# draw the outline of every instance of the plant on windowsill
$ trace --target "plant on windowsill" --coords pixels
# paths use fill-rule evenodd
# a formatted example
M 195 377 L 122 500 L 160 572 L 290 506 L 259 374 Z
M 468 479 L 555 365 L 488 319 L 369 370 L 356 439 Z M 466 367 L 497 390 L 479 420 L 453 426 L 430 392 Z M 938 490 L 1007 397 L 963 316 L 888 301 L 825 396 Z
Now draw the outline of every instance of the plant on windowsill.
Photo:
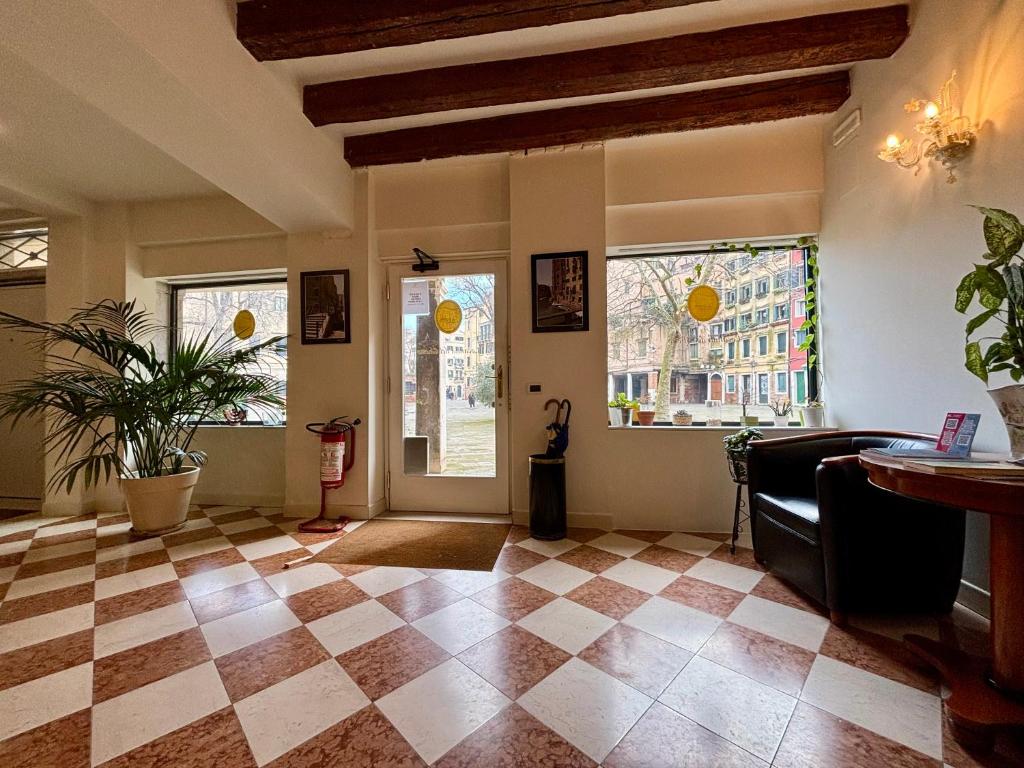
M 1016 216 L 1004 210 L 975 206 L 984 215 L 983 232 L 988 250 L 982 257 L 986 263 L 976 264 L 974 270 L 965 275 L 957 287 L 955 309 L 964 314 L 976 298 L 984 311 L 969 320 L 966 327 L 965 365 L 968 370 L 988 385 L 990 373 L 1006 372 L 1015 383 L 988 390 L 999 410 L 1009 437 L 1011 456 L 1016 460 L 1024 459 L 1024 384 L 1020 383 L 1024 375 L 1024 257 L 1020 254 L 1024 241 L 1024 227 Z M 1003 331 L 997 336 L 984 336 L 973 342 L 971 337 L 991 322 Z M 991 342 L 983 352 L 981 341 Z
M 645 395 L 640 398 L 640 408 L 637 414 L 637 419 L 640 426 L 653 426 L 655 418 L 655 409 L 654 405 L 651 401 L 650 395 Z
M 748 391 L 744 391 L 741 397 L 741 426 L 755 427 L 760 423 L 758 415 L 748 415 L 746 410 L 751 403 L 751 396 Z
M 776 427 L 785 427 L 789 425 L 789 418 L 792 413 L 792 406 L 789 400 L 784 399 L 770 401 L 769 406 L 774 416 L 773 420 Z
M 807 427 L 823 427 L 825 415 L 824 404 L 820 399 L 811 399 L 804 405 L 799 407 L 801 425 Z
M 747 456 L 750 442 L 763 439 L 764 435 L 758 428 L 746 428 L 723 438 L 723 441 L 731 475 L 734 481 L 738 483 L 745 483 L 747 479 Z
M 163 360 L 153 340 L 167 330 L 150 313 L 136 308 L 136 303 L 107 300 L 74 311 L 65 323 L 37 322 L 0 311 L 0 328 L 22 331 L 33 337 L 46 356 L 46 371 L 29 380 L 16 381 L 0 392 L 0 421 L 11 419 L 12 427 L 24 416 L 45 419 L 44 449 L 58 465 L 48 487 L 69 492 L 79 480 L 87 488 L 116 476 L 121 485 L 134 534 L 157 535 L 179 528 L 186 520 L 190 499 L 206 454 L 190 447 L 198 426 L 227 410 L 250 409 L 259 413 L 283 406 L 282 384 L 262 368 L 263 352 L 284 340 L 280 335 L 258 344 L 243 344 L 229 334 L 215 336 L 212 332 L 178 342 L 169 360 Z
M 673 413 L 672 422 L 674 426 L 691 426 L 693 422 L 693 415 L 684 409 L 679 409 Z
M 611 426 L 631 426 L 634 409 L 638 407 L 637 401 L 628 399 L 625 393 L 619 392 L 613 400 L 609 401 L 608 405 L 609 409 L 609 422 Z

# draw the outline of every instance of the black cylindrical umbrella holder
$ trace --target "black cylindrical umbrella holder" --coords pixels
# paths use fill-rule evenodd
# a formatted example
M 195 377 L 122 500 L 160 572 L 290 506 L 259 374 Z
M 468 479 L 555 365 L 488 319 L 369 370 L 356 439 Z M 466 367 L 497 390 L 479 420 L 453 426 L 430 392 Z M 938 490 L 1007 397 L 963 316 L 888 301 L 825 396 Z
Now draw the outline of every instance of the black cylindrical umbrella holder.
M 529 483 L 530 497 L 530 533 L 533 538 L 547 540 L 556 540 L 565 538 L 567 525 L 566 500 L 565 457 L 548 458 L 541 453 L 529 457 L 530 479 Z

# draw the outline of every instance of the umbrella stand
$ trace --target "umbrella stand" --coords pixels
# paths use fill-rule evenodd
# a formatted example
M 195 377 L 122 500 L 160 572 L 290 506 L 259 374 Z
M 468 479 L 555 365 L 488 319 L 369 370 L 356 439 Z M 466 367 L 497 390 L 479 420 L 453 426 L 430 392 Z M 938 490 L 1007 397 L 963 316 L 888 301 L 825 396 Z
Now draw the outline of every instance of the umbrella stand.
M 544 405 L 545 413 L 551 405 L 555 405 L 554 417 L 547 427 L 548 442 L 545 454 L 532 454 L 529 458 L 530 478 L 530 533 L 533 538 L 548 540 L 565 539 L 567 529 L 565 457 L 569 436 L 569 421 L 572 406 L 569 400 L 550 399 Z

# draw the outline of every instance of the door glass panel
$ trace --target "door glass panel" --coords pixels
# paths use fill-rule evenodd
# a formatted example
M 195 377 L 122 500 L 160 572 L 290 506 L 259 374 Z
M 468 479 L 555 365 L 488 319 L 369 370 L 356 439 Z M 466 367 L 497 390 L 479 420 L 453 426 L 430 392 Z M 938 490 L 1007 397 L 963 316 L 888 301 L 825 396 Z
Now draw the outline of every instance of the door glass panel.
M 402 407 L 404 474 L 425 475 L 496 477 L 495 395 L 499 380 L 495 367 L 494 310 L 495 276 L 492 272 L 464 275 L 402 278 Z M 435 321 L 435 309 L 443 301 L 453 301 L 461 310 L 461 322 L 450 334 L 440 329 Z

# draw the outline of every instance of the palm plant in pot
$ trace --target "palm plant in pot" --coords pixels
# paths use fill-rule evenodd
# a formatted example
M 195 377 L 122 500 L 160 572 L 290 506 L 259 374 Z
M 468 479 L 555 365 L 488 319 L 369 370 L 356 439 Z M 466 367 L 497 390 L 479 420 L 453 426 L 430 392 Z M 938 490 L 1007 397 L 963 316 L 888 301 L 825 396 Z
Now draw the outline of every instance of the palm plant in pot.
M 134 303 L 106 300 L 75 311 L 65 323 L 37 322 L 0 312 L 0 326 L 33 335 L 46 357 L 46 371 L 31 379 L 15 382 L 0 394 L 0 421 L 35 416 L 46 418 L 45 450 L 58 464 L 49 488 L 70 491 L 78 481 L 88 488 L 115 477 L 120 483 L 135 533 L 155 535 L 184 525 L 192 492 L 207 455 L 190 447 L 200 423 L 211 421 L 227 411 L 248 410 L 257 414 L 283 407 L 282 383 L 265 371 L 261 361 L 266 350 L 283 340 L 279 336 L 257 344 L 246 344 L 229 335 L 204 334 L 179 342 L 165 361 L 153 342 L 167 329 Z
M 1003 210 L 976 206 L 984 216 L 983 231 L 988 250 L 982 257 L 985 263 L 975 264 L 974 270 L 963 277 L 956 290 L 955 308 L 964 315 L 976 299 L 983 311 L 971 318 L 966 325 L 965 364 L 967 369 L 987 384 L 991 373 L 1007 372 L 1014 383 L 988 390 L 1001 414 L 1009 436 L 1012 456 L 1015 460 L 1024 459 L 1024 384 L 1019 383 L 1024 377 L 1024 257 L 1020 254 L 1024 241 L 1024 227 L 1016 216 Z M 991 327 L 997 323 L 1002 333 L 971 340 L 975 334 Z M 986 349 L 982 350 L 982 342 L 988 342 Z

